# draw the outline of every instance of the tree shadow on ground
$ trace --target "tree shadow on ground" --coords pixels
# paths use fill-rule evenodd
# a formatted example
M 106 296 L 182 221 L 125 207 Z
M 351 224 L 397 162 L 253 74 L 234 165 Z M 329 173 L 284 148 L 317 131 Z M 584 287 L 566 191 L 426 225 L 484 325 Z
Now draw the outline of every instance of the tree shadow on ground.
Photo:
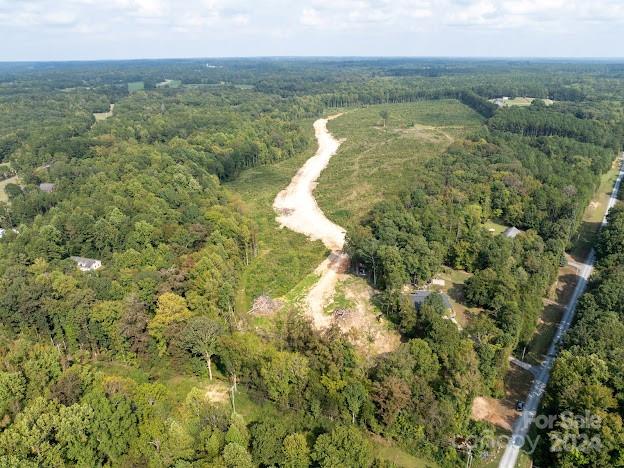
M 507 403 L 515 406 L 515 402 L 519 400 L 524 401 L 528 396 L 533 380 L 533 375 L 532 373 L 513 364 L 510 364 L 510 368 L 505 377 L 505 398 L 502 400 Z
M 577 273 L 573 273 L 572 271 L 577 271 L 570 268 L 569 272 L 558 278 L 557 285 L 555 302 L 563 307 L 567 306 L 573 294 L 579 280 L 579 277 Z
M 460 304 L 465 305 L 465 285 L 460 283 L 452 283 L 452 286 L 448 290 L 448 294 L 451 299 Z
M 574 248 L 570 251 L 570 255 L 576 262 L 585 262 L 590 251 L 593 246 L 596 236 L 603 221 L 598 222 L 583 222 L 579 228 L 577 237 L 573 240 Z

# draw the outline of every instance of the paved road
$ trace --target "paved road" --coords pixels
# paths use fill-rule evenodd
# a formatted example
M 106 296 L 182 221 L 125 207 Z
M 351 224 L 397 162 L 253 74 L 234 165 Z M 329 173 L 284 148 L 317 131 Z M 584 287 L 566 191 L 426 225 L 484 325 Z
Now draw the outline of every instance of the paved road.
M 499 468 L 514 468 L 521 448 L 524 444 L 527 433 L 536 413 L 547 384 L 557 351 L 557 347 L 561 339 L 568 329 L 574 317 L 578 300 L 586 287 L 588 279 L 593 271 L 595 260 L 595 253 L 592 249 L 587 259 L 580 265 L 579 280 L 572 297 L 566 308 L 556 334 L 548 350 L 548 356 L 537 372 L 525 404 L 525 409 L 514 424 L 512 435 L 499 464 Z M 610 209 L 615 205 L 624 174 L 624 154 L 623 152 L 619 176 L 615 183 L 613 191 L 606 210 L 602 225 L 607 224 L 607 215 Z

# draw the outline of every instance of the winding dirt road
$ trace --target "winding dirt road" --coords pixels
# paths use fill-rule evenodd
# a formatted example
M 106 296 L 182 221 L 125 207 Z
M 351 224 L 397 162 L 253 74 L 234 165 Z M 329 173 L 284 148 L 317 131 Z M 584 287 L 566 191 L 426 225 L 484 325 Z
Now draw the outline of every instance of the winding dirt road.
M 293 178 L 288 186 L 278 194 L 272 206 L 278 215 L 276 219 L 280 226 L 308 236 L 312 240 L 320 240 L 332 253 L 314 272 L 321 277 L 308 293 L 305 300 L 308 314 L 317 328 L 327 328 L 331 323 L 332 317 L 324 313 L 324 308 L 331 300 L 339 277 L 347 271 L 349 262 L 348 256 L 342 252 L 345 240 L 345 230 L 328 219 L 318 205 L 313 195 L 319 177 L 339 148 L 341 141 L 335 139 L 327 129 L 327 122 L 343 114 L 339 114 L 323 119 L 318 119 L 314 124 L 315 133 L 318 144 L 318 149 L 315 155 L 306 161 Z
M 345 230 L 328 219 L 319 207 L 313 195 L 314 190 L 317 184 L 317 179 L 328 164 L 332 156 L 336 154 L 341 142 L 335 139 L 327 129 L 327 122 L 342 115 L 338 114 L 325 119 L 318 119 L 314 124 L 315 133 L 318 144 L 318 149 L 315 155 L 306 161 L 293 178 L 287 188 L 281 191 L 274 200 L 273 207 L 278 214 L 277 221 L 281 226 L 306 235 L 313 240 L 320 240 L 332 251 L 341 251 L 344 245 L 345 235 Z

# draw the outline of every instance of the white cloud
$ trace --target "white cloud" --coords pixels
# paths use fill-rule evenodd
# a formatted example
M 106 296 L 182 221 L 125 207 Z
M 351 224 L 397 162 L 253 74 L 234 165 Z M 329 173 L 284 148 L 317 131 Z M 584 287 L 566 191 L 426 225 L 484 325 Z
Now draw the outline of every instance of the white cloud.
M 425 19 L 428 26 L 445 25 L 499 29 L 506 28 L 534 27 L 541 30 L 545 24 L 552 26 L 589 21 L 624 22 L 624 0 L 417 0 L 307 0 L 301 9 L 300 20 L 301 24 L 312 27 L 345 29 L 381 25 L 409 30 L 414 20 Z
M 243 7 L 254 5 L 246 1 L 240 2 L 225 0 L 148 0 L 110 0 L 106 1 L 88 0 L 65 0 L 61 2 L 52 0 L 24 0 L 18 1 L 0 0 L 0 24 L 13 25 L 37 25 L 42 26 L 75 25 L 76 23 L 85 30 L 92 30 L 91 26 L 117 22 L 145 24 L 150 25 L 158 24 L 169 25 L 173 27 L 212 25 L 219 19 L 225 23 L 231 21 L 241 26 L 250 23 L 250 15 Z
M 312 27 L 337 29 L 341 30 L 395 26 L 399 26 L 409 30 L 416 26 L 413 20 L 433 17 L 435 0 L 312 0 L 307 7 L 302 9 L 300 19 L 301 24 Z
M 231 19 L 234 24 L 238 26 L 247 26 L 250 22 L 250 16 L 247 14 L 235 14 Z
M 330 24 L 326 21 L 318 10 L 314 8 L 304 8 L 301 15 L 300 20 L 301 23 L 306 26 L 321 27 L 325 27 Z
M 624 22 L 624 1 L 620 0 L 303 0 L 296 2 L 281 0 L 112 0 L 106 1 L 90 0 L 0 0 L 0 24 L 15 26 L 34 25 L 56 27 L 63 26 L 88 29 L 108 20 L 151 25 L 158 24 L 185 27 L 198 27 L 234 24 L 242 28 L 255 23 L 254 18 L 262 16 L 267 30 L 279 25 L 297 23 L 309 28 L 347 30 L 380 27 L 388 27 L 388 32 L 446 25 L 487 28 L 516 27 L 529 27 L 543 23 L 566 24 L 584 22 Z
M 624 3 L 619 0 L 470 0 L 466 1 L 456 0 L 450 0 L 450 13 L 444 20 L 450 24 L 461 26 L 476 26 L 495 29 L 506 28 L 526 28 L 541 29 L 545 26 L 557 29 L 591 20 L 599 19 L 606 23 L 624 23 Z
M 312 55 L 342 50 L 349 53 L 366 55 L 376 51 L 389 54 L 434 53 L 439 44 L 447 44 L 451 54 L 468 55 L 501 48 L 515 35 L 532 41 L 538 35 L 546 40 L 559 40 L 562 45 L 558 50 L 576 52 L 570 39 L 584 37 L 577 44 L 591 43 L 594 36 L 599 37 L 607 30 L 615 36 L 616 26 L 624 26 L 624 0 L 173 0 L 0 0 L 0 27 L 4 44 L 12 44 L 8 52 L 0 49 L 0 57 L 19 56 L 20 44 L 12 38 L 28 39 L 34 50 L 47 50 L 50 38 L 58 42 L 58 48 L 68 52 L 92 41 L 97 47 L 108 48 L 115 54 L 125 53 L 124 44 L 139 44 L 143 49 L 129 49 L 131 54 L 154 50 L 154 55 L 171 54 L 183 56 L 192 54 L 189 44 L 196 45 L 202 56 L 212 50 L 236 54 L 298 53 L 298 49 Z M 622 55 L 617 38 L 609 43 L 609 55 Z M 487 31 L 497 40 L 483 47 L 481 34 Z M 164 38 L 170 46 L 165 51 L 154 38 Z M 320 49 L 318 43 L 325 41 L 327 49 Z

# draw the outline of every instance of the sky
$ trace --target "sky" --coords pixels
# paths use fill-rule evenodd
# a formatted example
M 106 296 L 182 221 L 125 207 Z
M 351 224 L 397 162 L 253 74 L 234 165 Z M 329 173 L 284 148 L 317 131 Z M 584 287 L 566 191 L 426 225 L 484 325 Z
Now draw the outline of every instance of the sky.
M 624 0 L 0 0 L 0 61 L 37 60 L 79 60 L 152 58 L 278 56 L 392 56 L 479 57 L 624 57 Z

